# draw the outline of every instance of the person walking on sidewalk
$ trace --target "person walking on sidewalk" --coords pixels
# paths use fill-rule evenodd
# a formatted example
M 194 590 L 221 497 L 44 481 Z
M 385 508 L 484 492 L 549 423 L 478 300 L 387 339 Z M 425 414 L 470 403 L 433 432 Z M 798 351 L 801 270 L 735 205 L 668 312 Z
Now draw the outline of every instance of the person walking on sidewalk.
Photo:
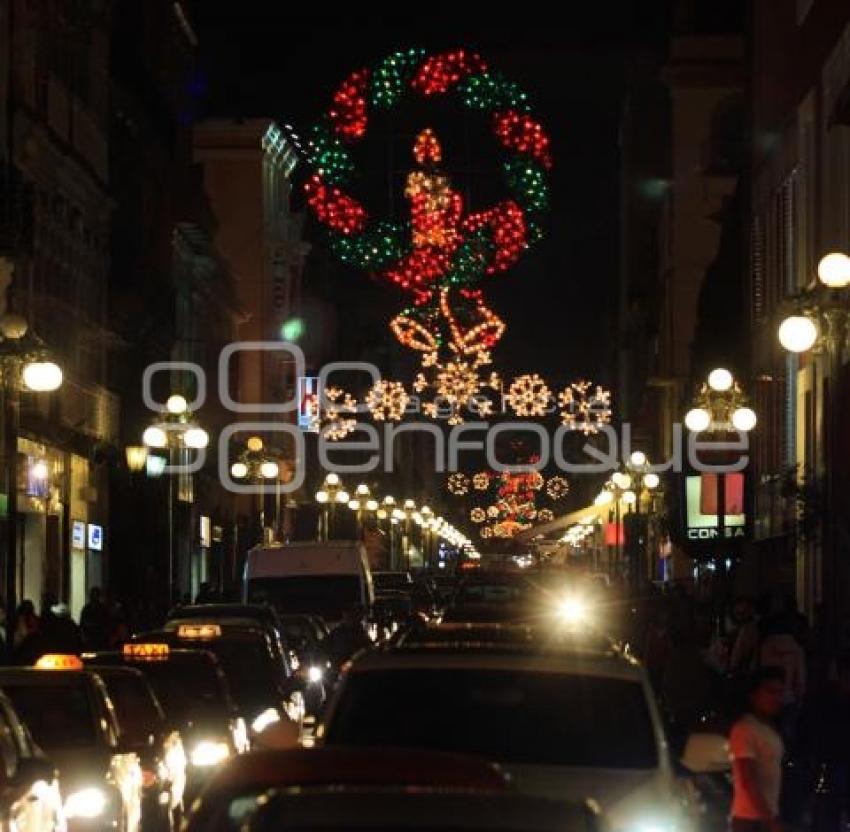
M 729 745 L 733 768 L 733 799 L 731 817 L 731 832 L 781 832 L 780 801 L 784 747 L 781 735 L 775 726 L 783 708 L 784 676 L 782 670 L 776 667 L 763 667 L 755 673 L 750 687 L 747 712 L 735 722 L 730 733 Z

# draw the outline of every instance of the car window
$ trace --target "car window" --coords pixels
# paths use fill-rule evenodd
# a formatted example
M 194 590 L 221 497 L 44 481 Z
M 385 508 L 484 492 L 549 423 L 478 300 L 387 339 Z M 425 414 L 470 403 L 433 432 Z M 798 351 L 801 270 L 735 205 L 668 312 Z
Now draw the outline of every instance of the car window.
M 91 746 L 97 744 L 98 736 L 89 693 L 83 679 L 75 679 L 62 684 L 40 684 L 12 682 L 4 684 L 4 690 L 12 701 L 17 712 L 27 725 L 37 744 L 45 751 Z
M 116 712 L 120 734 L 132 743 L 145 742 L 149 736 L 162 730 L 164 719 L 161 711 L 148 685 L 144 680 L 137 677 L 117 673 L 102 675 Z
M 424 669 L 365 671 L 350 675 L 325 732 L 325 743 L 341 745 L 405 747 L 479 754 L 502 762 L 547 765 L 624 768 L 651 768 L 658 764 L 656 741 L 643 687 L 638 681 L 560 673 L 498 670 Z

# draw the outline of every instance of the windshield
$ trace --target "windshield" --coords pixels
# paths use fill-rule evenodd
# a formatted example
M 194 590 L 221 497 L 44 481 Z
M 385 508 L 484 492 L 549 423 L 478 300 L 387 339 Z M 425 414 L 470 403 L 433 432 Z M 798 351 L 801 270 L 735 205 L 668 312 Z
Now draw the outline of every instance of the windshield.
M 376 592 L 389 590 L 412 591 L 413 586 L 407 573 L 373 573 L 373 584 Z
M 116 711 L 121 735 L 132 742 L 143 742 L 152 734 L 158 733 L 163 727 L 163 715 L 147 683 L 142 679 L 123 674 L 114 674 L 108 673 L 100 673 Z
M 227 679 L 232 697 L 240 709 L 258 704 L 274 704 L 280 675 L 280 671 L 264 642 L 256 641 L 218 639 L 204 643 L 204 648 L 216 656 Z
M 167 717 L 182 723 L 195 722 L 197 717 L 229 718 L 226 690 L 222 680 L 210 662 L 177 662 L 172 660 L 163 662 L 144 662 L 137 665 L 147 678 Z
M 634 681 L 557 673 L 423 668 L 353 673 L 349 678 L 325 735 L 326 744 L 364 746 L 404 747 L 480 754 L 504 763 L 632 769 L 656 767 L 658 760 L 655 738 L 642 686 Z
M 98 738 L 89 693 L 83 679 L 69 679 L 63 684 L 29 684 L 21 682 L 4 683 L 3 689 L 12 700 L 15 709 L 29 729 L 36 743 L 45 751 L 79 748 L 96 745 Z
M 252 603 L 270 603 L 283 613 L 291 612 L 316 614 L 328 620 L 340 620 L 345 611 L 364 602 L 362 594 L 362 578 L 357 575 L 312 575 L 280 578 L 258 578 L 250 580 L 248 584 L 248 600 Z

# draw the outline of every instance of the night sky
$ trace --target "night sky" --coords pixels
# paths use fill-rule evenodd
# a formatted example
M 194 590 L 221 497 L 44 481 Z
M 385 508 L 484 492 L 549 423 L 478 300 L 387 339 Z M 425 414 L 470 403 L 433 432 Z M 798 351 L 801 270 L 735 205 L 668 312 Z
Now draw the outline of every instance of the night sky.
M 523 8 L 507 22 L 495 19 L 456 20 L 450 6 L 428 5 L 431 12 L 425 25 L 394 15 L 308 16 L 287 3 L 244 0 L 238 3 L 196 0 L 192 18 L 200 38 L 204 112 L 209 115 L 248 116 L 267 115 L 294 126 L 301 135 L 321 115 L 338 83 L 353 69 L 371 65 L 393 50 L 418 45 L 430 49 L 473 48 L 529 92 L 534 110 L 552 137 L 555 166 L 552 176 L 553 197 L 545 238 L 512 270 L 491 280 L 485 287 L 492 306 L 508 323 L 507 332 L 496 350 L 496 365 L 507 371 L 538 371 L 554 382 L 588 376 L 607 381 L 618 268 L 619 176 L 618 125 L 625 66 L 635 51 L 664 51 L 671 23 L 664 0 L 628 0 L 593 4 L 577 14 L 570 3 L 571 23 L 554 24 L 532 12 L 523 20 Z M 377 214 L 404 207 L 400 186 L 410 165 L 409 136 L 425 126 L 435 125 L 444 143 L 452 180 L 462 186 L 476 208 L 492 201 L 494 160 L 487 157 L 487 128 L 457 105 L 453 113 L 433 111 L 428 103 L 416 102 L 391 123 L 373 126 L 356 193 Z M 404 299 L 386 284 L 376 283 L 317 254 L 307 268 L 308 291 L 357 316 L 362 325 L 341 330 L 336 357 L 354 359 L 379 341 L 393 360 L 405 352 L 392 342 L 384 323 L 401 307 Z M 321 230 L 311 223 L 306 234 L 320 248 Z

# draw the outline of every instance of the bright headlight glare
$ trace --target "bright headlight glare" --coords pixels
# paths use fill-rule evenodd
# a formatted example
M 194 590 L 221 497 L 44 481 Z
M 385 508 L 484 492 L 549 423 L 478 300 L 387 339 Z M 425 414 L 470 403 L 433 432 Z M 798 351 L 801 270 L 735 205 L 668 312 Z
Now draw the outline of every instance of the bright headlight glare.
M 193 750 L 191 756 L 191 761 L 194 766 L 201 767 L 209 767 L 217 765 L 227 758 L 230 754 L 230 750 L 226 742 L 202 741 Z
M 575 624 L 586 621 L 588 613 L 586 604 L 580 598 L 565 598 L 560 603 L 558 607 L 558 613 L 561 619 L 566 623 Z
M 321 682 L 323 678 L 323 671 L 321 667 L 317 666 L 310 666 L 308 670 L 308 681 L 314 684 Z
M 671 821 L 657 820 L 649 820 L 640 822 L 629 828 L 629 832 L 677 832 L 677 824 Z
M 67 818 L 96 818 L 103 814 L 107 805 L 107 797 L 101 789 L 92 787 L 79 790 L 71 793 L 65 801 L 64 810 Z
M 260 733 L 273 724 L 280 721 L 280 715 L 276 709 L 272 708 L 268 708 L 258 715 L 252 722 L 251 726 L 253 733 Z

